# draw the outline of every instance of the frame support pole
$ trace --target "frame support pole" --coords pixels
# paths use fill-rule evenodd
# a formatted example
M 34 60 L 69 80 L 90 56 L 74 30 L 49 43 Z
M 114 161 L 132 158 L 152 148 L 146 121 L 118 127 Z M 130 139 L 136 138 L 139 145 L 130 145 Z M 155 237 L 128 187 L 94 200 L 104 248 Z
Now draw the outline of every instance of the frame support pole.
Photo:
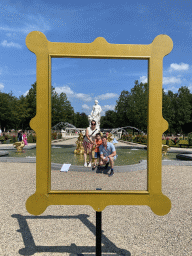
M 101 224 L 102 218 L 102 212 L 100 212 L 96 211 L 96 256 L 101 256 L 101 246 L 102 230 L 102 222 Z

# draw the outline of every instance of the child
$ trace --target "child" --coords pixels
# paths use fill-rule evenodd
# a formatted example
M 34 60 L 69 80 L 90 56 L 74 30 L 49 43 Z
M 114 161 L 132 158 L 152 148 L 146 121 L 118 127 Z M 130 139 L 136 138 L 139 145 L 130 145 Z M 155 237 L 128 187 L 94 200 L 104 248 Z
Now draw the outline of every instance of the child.
M 96 140 L 95 141 L 96 145 L 95 150 L 94 165 L 92 169 L 94 170 L 96 166 L 97 161 L 98 157 L 100 162 L 100 159 L 99 146 L 102 144 L 101 135 L 102 134 L 98 133 L 96 135 Z

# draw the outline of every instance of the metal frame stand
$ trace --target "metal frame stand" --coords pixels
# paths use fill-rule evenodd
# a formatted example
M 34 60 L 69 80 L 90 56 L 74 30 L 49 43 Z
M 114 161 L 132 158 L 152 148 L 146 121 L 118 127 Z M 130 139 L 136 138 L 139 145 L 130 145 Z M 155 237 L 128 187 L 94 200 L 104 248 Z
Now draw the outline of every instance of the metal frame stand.
M 100 212 L 96 211 L 96 256 L 101 256 L 101 246 L 102 230 L 102 222 L 101 224 L 102 218 L 102 212 Z

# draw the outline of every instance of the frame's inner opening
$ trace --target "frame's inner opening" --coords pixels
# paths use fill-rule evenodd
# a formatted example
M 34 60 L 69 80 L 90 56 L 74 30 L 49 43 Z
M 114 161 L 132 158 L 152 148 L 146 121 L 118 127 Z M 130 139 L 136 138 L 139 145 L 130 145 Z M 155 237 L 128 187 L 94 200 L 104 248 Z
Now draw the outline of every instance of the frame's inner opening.
M 51 151 L 51 162 L 61 164 L 57 169 L 51 168 L 51 190 L 95 190 L 99 188 L 103 190 L 147 190 L 147 124 L 148 102 L 148 60 L 118 59 L 52 58 L 51 69 L 52 67 L 51 78 L 52 91 L 51 104 L 51 115 L 52 119 L 51 128 L 52 140 L 58 140 L 52 144 Z M 111 172 L 111 166 L 98 168 L 99 158 L 95 161 L 92 154 L 91 167 L 83 167 L 85 163 L 83 140 L 79 137 L 80 132 L 84 135 L 89 124 L 88 117 L 93 111 L 95 104 L 95 100 L 98 100 L 98 104 L 101 108 L 99 123 L 102 134 L 111 133 L 111 141 L 115 147 L 117 156 L 114 162 L 114 175 L 108 176 Z M 61 166 L 64 164 L 72 164 L 67 172 L 60 172 Z M 87 165 L 89 166 L 89 154 L 87 151 Z M 95 164 L 96 161 L 96 168 L 92 170 Z

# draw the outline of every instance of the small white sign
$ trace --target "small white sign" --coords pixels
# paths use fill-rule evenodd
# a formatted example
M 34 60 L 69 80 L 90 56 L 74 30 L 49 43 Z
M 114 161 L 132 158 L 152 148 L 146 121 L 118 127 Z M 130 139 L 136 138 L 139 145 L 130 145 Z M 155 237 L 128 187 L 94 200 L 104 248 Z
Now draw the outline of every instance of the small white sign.
M 70 168 L 71 164 L 63 164 L 61 170 L 59 171 L 64 172 L 68 172 L 69 168 Z

